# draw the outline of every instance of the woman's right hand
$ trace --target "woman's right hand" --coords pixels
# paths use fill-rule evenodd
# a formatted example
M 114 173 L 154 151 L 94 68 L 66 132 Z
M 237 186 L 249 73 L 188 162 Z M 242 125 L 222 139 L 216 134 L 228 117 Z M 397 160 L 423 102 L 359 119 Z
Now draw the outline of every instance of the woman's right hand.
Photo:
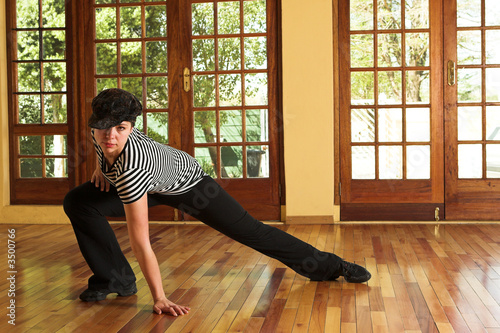
M 109 192 L 110 186 L 109 182 L 106 180 L 102 173 L 101 168 L 97 167 L 94 172 L 91 179 L 91 182 L 95 184 L 95 187 L 100 187 L 100 190 L 103 191 Z

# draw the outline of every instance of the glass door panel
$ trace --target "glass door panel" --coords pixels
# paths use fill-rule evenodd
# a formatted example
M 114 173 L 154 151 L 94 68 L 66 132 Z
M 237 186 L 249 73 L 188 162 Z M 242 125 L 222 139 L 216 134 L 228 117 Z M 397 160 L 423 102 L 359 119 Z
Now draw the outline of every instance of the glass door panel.
M 445 32 L 445 58 L 456 63 L 457 82 L 444 88 L 449 120 L 447 130 L 447 146 L 451 153 L 446 158 L 446 167 L 450 169 L 446 179 L 446 217 L 452 219 L 497 219 L 496 213 L 500 197 L 500 193 L 497 189 L 500 184 L 499 179 L 500 153 L 499 148 L 500 138 L 497 134 L 500 129 L 498 114 L 500 106 L 500 58 L 497 53 L 500 37 L 500 22 L 494 12 L 499 9 L 497 1 L 481 0 L 454 0 L 449 3 L 451 8 L 456 8 L 456 13 L 445 13 L 445 20 L 450 23 L 454 22 L 452 30 Z
M 443 131 L 439 120 L 442 116 L 440 96 L 431 84 L 438 85 L 440 81 L 440 56 L 430 52 L 433 43 L 439 43 L 439 20 L 435 18 L 436 3 L 432 4 L 432 15 L 427 0 L 405 0 L 395 1 L 352 0 L 340 2 L 341 45 L 351 50 L 347 53 L 341 52 L 340 64 L 341 78 L 350 78 L 350 85 L 341 92 L 341 132 L 344 137 L 341 154 L 348 157 L 341 166 L 341 219 L 354 219 L 361 203 L 366 209 L 376 211 L 380 205 L 393 204 L 420 203 L 442 205 L 443 199 L 442 186 L 436 186 L 434 179 L 441 172 L 436 168 L 443 149 L 439 145 L 440 140 L 435 134 Z M 428 205 L 428 218 L 433 217 L 435 206 Z M 348 18 L 348 22 L 341 21 Z
M 190 147 L 206 173 L 216 179 L 246 207 L 254 206 L 257 216 L 267 210 L 267 215 L 279 219 L 279 199 L 276 195 L 278 182 L 276 183 L 278 147 L 275 134 L 270 132 L 271 121 L 276 115 L 276 96 L 269 96 L 269 92 L 276 88 L 275 72 L 270 68 L 275 65 L 273 25 L 275 20 L 268 20 L 275 9 L 273 1 L 259 0 L 241 1 L 198 1 L 190 3 L 191 21 L 191 70 L 193 87 L 192 94 L 192 118 L 194 129 Z M 255 193 L 251 203 L 246 198 L 250 193 Z

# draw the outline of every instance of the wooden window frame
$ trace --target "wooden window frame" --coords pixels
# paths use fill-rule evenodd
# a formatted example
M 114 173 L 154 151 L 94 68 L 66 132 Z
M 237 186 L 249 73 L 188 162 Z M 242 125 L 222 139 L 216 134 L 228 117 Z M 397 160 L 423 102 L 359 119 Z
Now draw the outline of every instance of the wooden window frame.
M 74 161 L 74 145 L 73 112 L 67 112 L 67 124 L 18 124 L 18 106 L 16 100 L 17 73 L 15 67 L 17 50 L 16 29 L 16 0 L 6 0 L 7 51 L 8 92 L 9 130 L 9 143 L 10 155 L 9 159 L 10 173 L 10 204 L 62 204 L 63 197 L 75 183 Z M 67 135 L 67 141 L 67 159 L 68 163 L 67 178 L 20 178 L 20 171 L 18 137 L 24 135 L 34 135 L 38 136 L 51 135 Z M 73 71 L 72 67 L 73 49 L 71 44 L 73 29 L 71 25 L 72 2 L 68 1 L 65 10 L 66 58 L 60 62 L 66 62 L 66 96 L 67 110 L 73 110 Z M 42 85 L 39 91 L 32 93 L 40 96 L 55 92 L 44 92 Z M 40 32 L 52 29 L 38 27 Z M 41 64 L 46 62 L 42 59 L 36 60 Z M 35 156 L 46 158 L 47 155 Z M 42 14 L 41 10 L 39 14 L 41 20 Z

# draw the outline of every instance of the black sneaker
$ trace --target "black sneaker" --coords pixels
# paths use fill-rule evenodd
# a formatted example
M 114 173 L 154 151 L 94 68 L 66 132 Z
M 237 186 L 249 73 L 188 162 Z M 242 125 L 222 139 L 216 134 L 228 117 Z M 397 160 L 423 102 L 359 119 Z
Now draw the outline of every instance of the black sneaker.
M 107 290 L 99 290 L 101 291 L 86 289 L 88 290 L 86 290 L 80 294 L 79 298 L 83 301 L 87 302 L 91 302 L 100 301 L 106 299 L 107 295 L 114 292 Z M 137 288 L 135 284 L 135 282 L 131 287 L 125 290 L 120 292 L 116 292 L 119 296 L 124 297 L 133 295 L 137 293 Z
M 371 278 L 371 274 L 363 267 L 359 265 L 345 261 L 344 260 L 341 264 L 342 269 L 341 276 L 344 276 L 345 281 L 352 283 L 362 283 L 367 281 Z

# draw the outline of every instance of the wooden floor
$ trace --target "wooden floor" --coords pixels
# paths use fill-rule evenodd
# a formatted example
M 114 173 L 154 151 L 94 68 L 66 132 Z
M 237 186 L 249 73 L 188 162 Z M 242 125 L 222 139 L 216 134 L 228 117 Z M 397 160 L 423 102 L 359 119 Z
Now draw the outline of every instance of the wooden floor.
M 152 242 L 160 262 L 166 294 L 171 300 L 192 307 L 188 316 L 176 317 L 152 314 L 152 303 L 148 288 L 129 246 L 125 224 L 114 225 L 118 239 L 137 274 L 139 292 L 133 297 L 116 297 L 111 295 L 103 302 L 85 303 L 78 300 L 78 294 L 85 289 L 86 281 L 91 274 L 80 253 L 70 226 L 50 225 L 3 226 L 0 236 L 3 251 L 7 252 L 7 228 L 14 228 L 16 237 L 15 297 L 9 297 L 10 281 L 5 278 L 0 279 L 1 332 L 273 332 L 500 332 L 500 225 L 314 225 L 310 226 L 296 225 L 280 227 L 323 250 L 333 251 L 346 259 L 366 266 L 373 276 L 368 284 L 349 284 L 340 279 L 335 282 L 310 282 L 279 263 L 241 245 L 203 225 L 151 225 Z M 9 301 L 15 300 L 15 327 L 8 323 Z M 9 277 L 7 263 L 6 253 L 0 263 L 1 272 Z

